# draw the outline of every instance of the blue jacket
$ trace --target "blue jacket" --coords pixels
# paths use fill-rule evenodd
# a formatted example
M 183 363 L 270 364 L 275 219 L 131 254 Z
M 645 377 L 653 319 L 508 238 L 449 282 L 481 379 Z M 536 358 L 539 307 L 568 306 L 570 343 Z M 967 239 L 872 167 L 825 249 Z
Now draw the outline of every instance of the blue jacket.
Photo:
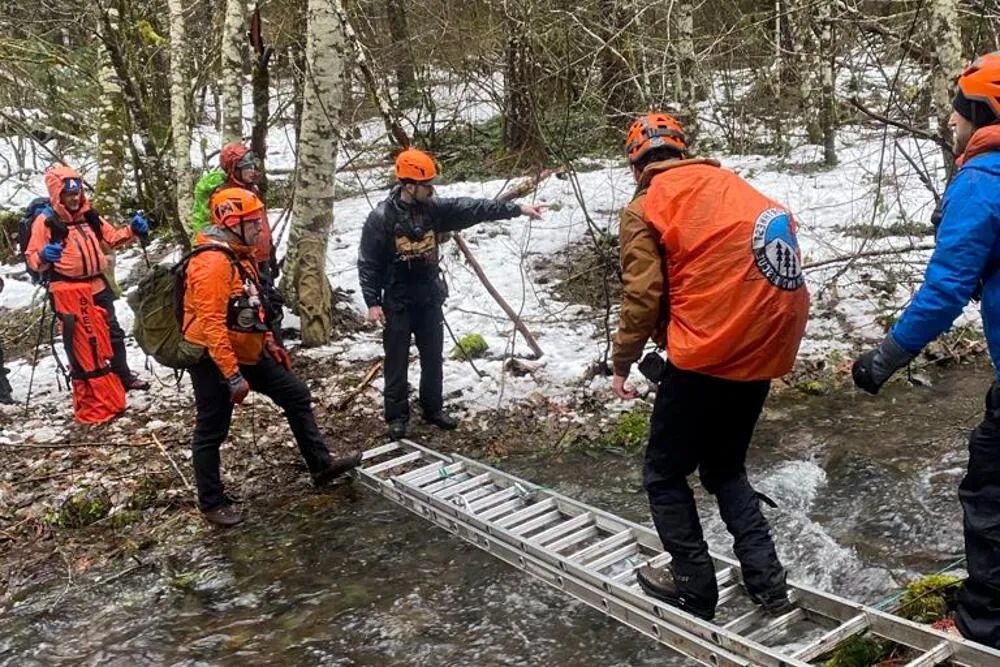
M 937 232 L 936 246 L 926 270 L 923 284 L 890 333 L 903 349 L 915 354 L 950 327 L 969 301 L 983 274 L 989 272 L 982 291 L 981 310 L 988 347 L 995 369 L 1000 379 L 1000 146 L 991 146 L 991 152 L 975 154 L 961 166 L 944 193 L 941 222 Z

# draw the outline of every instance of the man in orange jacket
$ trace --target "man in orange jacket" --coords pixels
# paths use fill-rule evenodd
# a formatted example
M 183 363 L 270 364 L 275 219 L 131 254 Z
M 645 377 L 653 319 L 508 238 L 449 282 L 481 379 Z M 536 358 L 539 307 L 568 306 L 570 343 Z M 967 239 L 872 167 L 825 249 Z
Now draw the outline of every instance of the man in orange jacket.
M 111 225 L 93 209 L 83 190 L 81 176 L 75 169 L 61 165 L 50 168 L 44 176 L 49 195 L 49 208 L 35 217 L 25 257 L 30 268 L 45 275 L 52 284 L 61 281 L 90 284 L 93 294 L 93 302 L 106 312 L 113 354 L 111 366 L 126 390 L 148 390 L 149 383 L 135 375 L 128 366 L 124 332 L 117 320 L 114 308 L 114 294 L 103 275 L 108 266 L 102 245 L 118 248 L 148 233 L 148 223 L 139 213 L 132 216 L 129 226 L 118 228 Z
M 624 401 L 639 396 L 624 383 L 650 337 L 667 349 L 668 362 L 651 355 L 639 368 L 658 385 L 643 473 L 655 528 L 672 559 L 668 568 L 641 567 L 636 576 L 646 593 L 708 620 L 712 618 L 719 598 L 715 572 L 686 477 L 697 469 L 704 488 L 716 497 L 723 520 L 734 539 L 734 551 L 742 566 L 743 580 L 750 597 L 775 616 L 789 610 L 785 572 L 778 558 L 760 502 L 763 497 L 748 482 L 744 459 L 772 380 L 791 370 L 806 323 L 808 306 L 792 214 L 713 160 L 689 157 L 682 127 L 666 113 L 649 113 L 634 121 L 627 135 L 625 148 L 637 186 L 636 195 L 620 215 L 620 242 L 624 295 L 613 353 L 613 392 Z
M 234 404 L 242 403 L 251 389 L 267 396 L 283 410 L 316 486 L 321 488 L 359 464 L 361 453 L 332 460 L 315 421 L 309 388 L 291 372 L 291 358 L 268 329 L 262 303 L 254 247 L 262 232 L 264 205 L 254 194 L 243 188 L 226 188 L 214 194 L 210 203 L 211 225 L 198 237 L 198 246 L 217 245 L 220 251 L 202 251 L 189 260 L 185 281 L 183 331 L 187 341 L 207 348 L 207 357 L 189 370 L 196 400 L 197 416 L 192 447 L 200 510 L 208 521 L 221 526 L 231 526 L 243 521 L 243 514 L 225 493 L 219 474 L 221 444 L 228 435 Z

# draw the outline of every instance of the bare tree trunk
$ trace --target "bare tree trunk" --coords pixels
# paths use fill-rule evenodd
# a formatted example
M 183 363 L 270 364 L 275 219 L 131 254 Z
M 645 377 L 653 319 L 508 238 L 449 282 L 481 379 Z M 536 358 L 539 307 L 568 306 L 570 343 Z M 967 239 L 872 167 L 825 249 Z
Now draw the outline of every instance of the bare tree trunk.
M 222 127 L 223 143 L 241 142 L 243 137 L 242 116 L 242 99 L 244 64 L 244 34 L 246 23 L 246 9 L 243 0 L 226 0 L 221 49 L 222 59 L 223 104 Z
M 390 48 L 390 54 L 398 91 L 398 104 L 405 107 L 415 103 L 419 97 L 416 85 L 410 35 L 405 10 L 405 2 L 401 0 L 386 0 L 386 5 L 387 20 L 391 43 Z
M 831 3 L 821 2 L 816 5 L 817 19 L 820 28 L 819 49 L 822 67 L 820 72 L 821 92 L 821 103 L 820 124 L 823 136 L 824 154 L 824 164 L 830 168 L 838 163 L 836 149 L 837 113 L 836 84 L 836 66 L 832 10 Z
M 791 51 L 789 61 L 795 64 L 794 76 L 798 89 L 798 105 L 805 123 L 809 144 L 822 144 L 824 138 L 822 124 L 820 120 L 822 113 L 821 105 L 816 103 L 820 86 L 815 85 L 823 79 L 823 70 L 826 61 L 820 48 L 813 20 L 813 5 L 802 0 L 788 0 L 787 4 Z M 817 12 L 824 11 L 818 8 Z
M 261 167 L 263 171 L 258 185 L 262 199 L 266 199 L 268 185 L 265 160 L 267 151 L 266 141 L 270 108 L 270 75 L 269 64 L 273 50 L 264 44 L 260 8 L 259 3 L 253 13 L 251 21 L 251 34 L 250 39 L 254 54 L 252 78 L 253 122 L 251 137 L 251 149 L 262 162 Z
M 297 305 L 302 327 L 303 346 L 318 346 L 328 342 L 332 332 L 332 292 L 325 273 L 327 244 L 333 220 L 333 210 L 339 115 L 344 101 L 346 41 L 338 10 L 343 11 L 340 0 L 309 0 L 306 57 L 305 93 L 298 147 L 298 167 L 288 252 L 285 266 L 289 300 Z
M 675 95 L 681 110 L 679 120 L 684 128 L 687 142 L 690 150 L 695 151 L 699 132 L 699 124 L 697 112 L 698 86 L 695 57 L 694 40 L 693 3 L 689 0 L 682 0 L 676 4 L 676 39 L 674 45 L 676 54 Z
M 193 206 L 193 187 L 190 162 L 191 134 L 189 122 L 188 99 L 190 84 L 190 78 L 188 72 L 188 49 L 184 16 L 184 7 L 183 0 L 168 0 L 168 8 L 170 16 L 170 92 L 171 124 L 174 153 L 174 171 L 176 183 L 176 197 L 178 214 L 180 222 L 186 233 L 190 234 L 189 216 Z
M 604 20 L 601 24 L 601 38 L 605 43 L 601 50 L 600 59 L 601 89 L 604 96 L 604 114 L 608 121 L 611 132 L 617 136 L 636 111 L 636 81 L 632 80 L 631 74 L 635 68 L 635 64 L 628 62 L 630 52 L 624 33 L 620 35 L 628 20 L 623 0 L 600 0 L 599 6 Z
M 506 18 L 508 32 L 506 57 L 504 137 L 507 150 L 519 154 L 527 164 L 540 164 L 544 162 L 546 151 L 544 141 L 539 126 L 538 110 L 535 101 L 537 82 L 537 65 L 532 40 L 531 9 L 530 2 L 519 0 L 507 6 L 508 14 Z
M 959 23 L 958 0 L 931 0 L 930 7 L 929 31 L 927 39 L 934 49 L 931 72 L 932 105 L 937 121 L 937 133 L 950 144 L 952 140 L 952 133 L 948 125 L 953 94 L 952 85 L 963 66 L 961 43 L 961 28 Z M 954 157 L 950 151 L 942 150 L 949 178 L 954 168 Z

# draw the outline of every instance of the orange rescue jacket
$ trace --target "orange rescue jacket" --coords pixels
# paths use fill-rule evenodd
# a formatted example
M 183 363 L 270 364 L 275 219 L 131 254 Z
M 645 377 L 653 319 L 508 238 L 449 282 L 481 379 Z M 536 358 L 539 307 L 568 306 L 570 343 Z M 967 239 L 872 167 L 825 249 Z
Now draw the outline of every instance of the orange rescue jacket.
M 652 228 L 661 250 L 670 315 L 665 330 L 668 359 L 678 368 L 732 380 L 759 380 L 780 377 L 792 368 L 807 321 L 809 298 L 804 282 L 794 219 L 786 208 L 755 190 L 736 174 L 703 160 L 654 163 L 646 168 L 654 172 L 640 205 L 643 220 Z
M 227 379 L 239 371 L 238 364 L 255 364 L 259 362 L 269 333 L 248 333 L 230 330 L 227 326 L 227 310 L 230 298 L 243 295 L 247 291 L 240 274 L 223 252 L 201 252 L 193 257 L 188 264 L 186 272 L 182 329 L 185 339 L 192 343 L 206 347 L 210 356 Z M 197 245 L 212 243 L 227 245 L 238 257 L 247 274 L 256 281 L 258 277 L 253 248 L 222 240 L 211 226 L 197 237 Z
M 71 214 L 62 204 L 60 199 L 66 178 L 81 178 L 77 170 L 64 166 L 58 166 L 46 171 L 45 178 L 51 208 L 60 221 L 66 225 L 68 230 L 60 260 L 53 266 L 41 260 L 40 254 L 45 245 L 51 242 L 53 238 L 45 213 L 40 214 L 33 220 L 31 236 L 25 254 L 26 260 L 31 269 L 43 273 L 52 270 L 52 280 L 66 279 L 76 281 L 89 281 L 95 294 L 108 287 L 101 275 L 107 269 L 107 260 L 104 254 L 102 242 L 114 249 L 136 238 L 128 225 L 117 229 L 101 217 L 100 221 L 101 237 L 97 235 L 85 218 L 91 210 L 90 201 L 81 192 L 81 207 Z

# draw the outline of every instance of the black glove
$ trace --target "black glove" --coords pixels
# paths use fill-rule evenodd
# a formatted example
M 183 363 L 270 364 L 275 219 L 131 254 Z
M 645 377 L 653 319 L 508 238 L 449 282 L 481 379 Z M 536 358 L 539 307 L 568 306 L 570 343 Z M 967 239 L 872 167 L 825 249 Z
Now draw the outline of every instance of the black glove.
M 902 348 L 890 333 L 877 348 L 861 355 L 854 363 L 852 369 L 852 376 L 856 386 L 871 394 L 877 394 L 881 387 L 892 375 L 895 371 L 907 365 L 916 355 Z

